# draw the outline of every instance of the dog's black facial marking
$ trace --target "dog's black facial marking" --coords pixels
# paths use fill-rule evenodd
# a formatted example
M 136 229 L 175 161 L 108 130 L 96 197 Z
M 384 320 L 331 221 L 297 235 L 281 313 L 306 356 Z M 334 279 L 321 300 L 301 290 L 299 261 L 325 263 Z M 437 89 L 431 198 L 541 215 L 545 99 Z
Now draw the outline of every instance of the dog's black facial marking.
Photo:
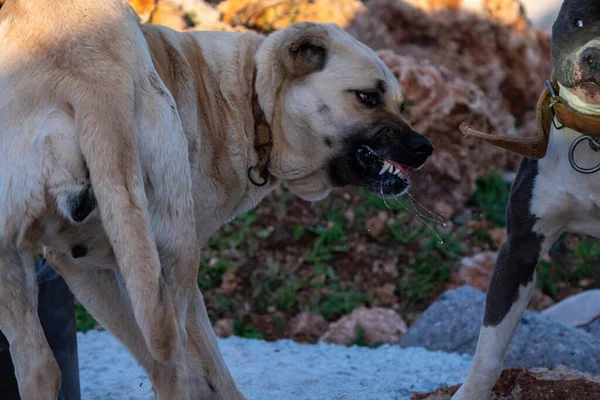
M 327 147 L 332 147 L 333 143 L 333 142 L 332 138 L 328 137 L 327 136 L 324 140 L 325 143 Z
M 419 168 L 433 152 L 433 147 L 428 139 L 414 131 L 405 123 L 400 121 L 364 125 L 350 128 L 347 133 L 340 136 L 344 138 L 340 144 L 341 150 L 329 162 L 328 173 L 333 186 L 342 186 L 349 185 L 363 187 L 373 192 L 392 197 L 400 195 L 408 188 L 411 169 Z M 390 162 L 399 167 L 390 168 Z M 384 168 L 387 162 L 388 169 Z
M 578 55 L 591 40 L 600 39 L 600 3 L 596 0 L 565 0 L 552 27 L 551 55 L 556 79 L 566 87 L 571 88 L 582 82 L 589 81 L 600 84 L 600 64 L 590 70 L 580 61 L 584 61 Z
M 86 188 L 76 195 L 70 196 L 67 201 L 68 203 L 69 213 L 72 219 L 76 222 L 81 222 L 93 211 L 96 206 L 96 200 L 93 194 L 92 187 L 88 184 Z
M 506 220 L 508 236 L 499 253 L 497 261 L 489 283 L 489 287 L 486 296 L 486 306 L 483 326 L 496 326 L 502 322 L 519 296 L 519 287 L 531 283 L 540 254 L 544 236 L 533 231 L 534 226 L 538 218 L 530 212 L 534 185 L 538 172 L 538 161 L 524 158 L 521 163 L 516 179 L 513 184 L 507 210 Z
M 72 247 L 71 252 L 72 257 L 75 259 L 83 257 L 87 254 L 88 250 L 86 246 L 83 244 L 79 244 Z

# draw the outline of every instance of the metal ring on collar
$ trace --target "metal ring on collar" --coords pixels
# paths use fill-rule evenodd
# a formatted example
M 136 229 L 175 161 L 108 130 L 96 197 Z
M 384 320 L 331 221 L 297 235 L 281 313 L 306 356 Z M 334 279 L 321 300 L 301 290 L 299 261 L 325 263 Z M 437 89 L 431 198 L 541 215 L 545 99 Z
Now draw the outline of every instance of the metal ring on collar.
M 592 137 L 583 135 L 574 140 L 570 147 L 569 152 L 569 161 L 573 169 L 578 172 L 584 174 L 591 174 L 600 171 L 600 164 L 592 168 L 582 168 L 576 163 L 574 154 L 576 149 L 584 140 L 588 141 L 591 149 L 596 152 L 600 151 L 600 143 L 593 138 Z
M 260 187 L 266 185 L 268 181 L 268 178 L 266 179 L 261 183 L 256 182 L 253 178 L 252 175 L 252 171 L 253 167 L 252 166 L 248 168 L 248 170 L 247 174 L 250 181 L 256 186 Z

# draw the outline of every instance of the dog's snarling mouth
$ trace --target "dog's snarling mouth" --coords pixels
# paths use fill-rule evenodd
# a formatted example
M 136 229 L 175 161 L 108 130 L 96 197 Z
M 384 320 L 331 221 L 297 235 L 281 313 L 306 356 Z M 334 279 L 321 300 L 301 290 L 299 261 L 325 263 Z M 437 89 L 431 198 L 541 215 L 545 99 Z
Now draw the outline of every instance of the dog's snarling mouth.
M 331 161 L 329 165 L 329 176 L 334 186 L 341 186 L 350 185 L 364 188 L 385 197 L 397 197 L 402 195 L 408 190 L 413 171 L 422 167 L 433 152 L 433 145 L 427 138 L 417 133 L 405 124 L 392 125 L 388 124 L 379 124 L 374 127 L 359 129 L 352 135 L 347 136 L 337 154 Z
M 381 190 L 383 195 L 399 195 L 406 191 L 410 184 L 409 179 L 412 174 L 413 168 L 393 160 L 380 156 L 377 152 L 367 145 L 363 145 L 358 148 L 356 154 L 357 160 L 365 171 L 367 180 L 372 180 L 379 181 Z
M 347 173 L 349 183 L 359 186 L 386 197 L 396 197 L 401 195 L 407 191 L 410 185 L 410 178 L 414 167 L 409 166 L 398 161 L 392 160 L 388 155 L 383 155 L 384 151 L 378 152 L 371 147 L 366 145 L 360 145 L 355 154 L 356 158 L 354 164 Z

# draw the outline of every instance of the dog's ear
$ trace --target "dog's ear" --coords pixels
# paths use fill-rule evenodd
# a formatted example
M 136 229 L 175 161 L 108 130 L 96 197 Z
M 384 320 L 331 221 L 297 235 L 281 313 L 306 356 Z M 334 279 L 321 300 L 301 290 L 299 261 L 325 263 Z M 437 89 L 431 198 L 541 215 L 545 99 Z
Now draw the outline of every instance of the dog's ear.
M 329 36 L 326 28 L 318 24 L 309 22 L 299 22 L 288 27 L 278 49 L 278 56 L 282 63 L 284 69 L 288 75 L 294 78 L 306 75 L 323 69 L 327 61 L 328 53 Z

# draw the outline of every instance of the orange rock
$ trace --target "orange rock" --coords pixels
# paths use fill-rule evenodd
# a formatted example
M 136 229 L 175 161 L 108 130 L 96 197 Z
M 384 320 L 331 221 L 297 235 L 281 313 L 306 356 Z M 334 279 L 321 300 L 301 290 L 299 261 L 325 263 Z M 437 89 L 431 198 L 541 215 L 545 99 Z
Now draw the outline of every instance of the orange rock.
M 530 25 L 521 3 L 519 0 L 485 0 L 485 10 L 488 15 L 505 25 L 510 27 L 518 31 L 523 31 L 529 27 Z
M 156 8 L 158 0 L 127 0 L 133 8 L 140 17 L 143 22 L 147 22 L 150 18 L 151 14 Z M 0 0 L 1 4 L 2 0 Z
M 317 22 L 334 22 L 345 28 L 360 12 L 367 12 L 361 1 L 355 0 L 299 0 L 293 1 L 267 0 L 227 0 L 219 4 L 217 8 L 222 14 L 222 21 L 234 25 L 241 25 L 253 27 L 265 31 L 270 31 L 283 28 L 294 22 L 308 21 Z
M 215 31 L 238 32 L 247 32 L 251 30 L 240 25 L 236 26 L 232 26 L 226 23 L 218 21 L 211 23 L 205 23 L 193 27 L 188 29 L 188 30 L 210 31 L 214 30 Z
M 185 30 L 188 26 L 184 9 L 179 5 L 167 0 L 159 0 L 156 9 L 152 15 L 150 22 L 153 24 L 163 25 L 175 30 L 180 31 Z
M 371 308 L 361 307 L 356 309 L 349 315 L 343 317 L 335 323 L 330 324 L 329 328 L 325 334 L 321 337 L 321 341 L 338 344 L 349 345 L 357 340 L 360 328 L 364 334 L 364 339 L 367 344 L 384 343 L 394 343 L 401 339 L 407 330 L 407 325 L 397 312 L 391 309 L 381 308 Z

